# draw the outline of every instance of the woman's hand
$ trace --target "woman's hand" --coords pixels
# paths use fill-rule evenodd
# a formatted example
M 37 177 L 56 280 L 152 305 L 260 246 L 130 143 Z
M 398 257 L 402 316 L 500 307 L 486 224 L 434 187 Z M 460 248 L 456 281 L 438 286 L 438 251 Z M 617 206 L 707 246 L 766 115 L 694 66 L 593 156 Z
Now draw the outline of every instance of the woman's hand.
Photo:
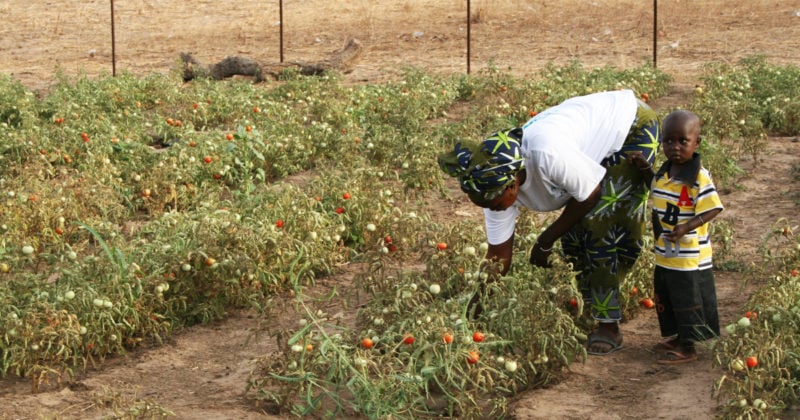
M 548 246 L 544 246 L 537 242 L 533 247 L 531 251 L 530 262 L 532 264 L 539 267 L 543 267 L 547 268 L 551 267 L 549 260 L 549 258 L 552 252 L 552 244 Z

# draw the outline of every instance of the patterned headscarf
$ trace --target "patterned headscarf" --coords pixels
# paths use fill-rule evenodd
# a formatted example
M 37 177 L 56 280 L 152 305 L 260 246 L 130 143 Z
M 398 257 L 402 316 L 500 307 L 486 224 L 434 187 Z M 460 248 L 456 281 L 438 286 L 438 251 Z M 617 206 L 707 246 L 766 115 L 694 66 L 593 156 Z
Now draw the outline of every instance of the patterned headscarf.
M 524 168 L 524 162 L 521 151 L 522 128 L 515 128 L 494 133 L 477 145 L 460 142 L 456 144 L 453 151 L 440 155 L 438 159 L 439 166 L 451 176 L 457 177 L 462 190 L 469 195 L 472 201 L 481 203 L 488 202 L 500 196 L 507 186 L 514 182 L 519 171 Z

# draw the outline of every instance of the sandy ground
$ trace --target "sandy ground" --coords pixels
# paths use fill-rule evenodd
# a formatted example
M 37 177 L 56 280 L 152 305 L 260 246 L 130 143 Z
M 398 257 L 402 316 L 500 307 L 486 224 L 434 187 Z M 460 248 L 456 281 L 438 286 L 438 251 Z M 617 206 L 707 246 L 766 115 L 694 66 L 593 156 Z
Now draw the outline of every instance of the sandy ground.
M 579 60 L 586 66 L 627 67 L 653 61 L 653 3 L 639 0 L 526 0 L 471 1 L 470 54 L 467 58 L 467 3 L 454 0 L 284 0 L 283 56 L 285 62 L 323 59 L 355 36 L 366 48 L 357 68 L 346 77 L 353 82 L 377 82 L 397 76 L 404 65 L 446 73 L 479 72 L 491 64 L 519 75 L 534 74 L 545 64 Z M 93 76 L 125 71 L 140 74 L 173 72 L 180 52 L 190 52 L 203 62 L 214 63 L 229 55 L 243 55 L 267 64 L 281 61 L 279 1 L 241 0 L 237 2 L 144 0 L 134 2 L 116 1 L 113 57 L 110 1 L 90 0 L 71 2 L 7 0 L 0 2 L 0 72 L 10 74 L 35 91 L 46 90 L 58 73 Z M 185 419 L 270 419 L 243 397 L 246 379 L 257 358 L 275 349 L 274 341 L 263 333 L 262 320 L 250 313 L 235 313 L 223 323 L 194 327 L 174 336 L 162 347 L 138 350 L 100 364 L 66 386 L 31 395 L 29 381 L 13 378 L 0 379 L 0 419 L 60 418 L 65 419 L 102 418 L 110 413 L 107 402 L 116 401 L 132 407 L 137 401 L 166 409 Z M 525 392 L 511 405 L 514 418 L 684 419 L 712 417 L 717 403 L 711 387 L 720 374 L 712 370 L 708 350 L 696 364 L 664 367 L 656 364 L 649 348 L 658 338 L 656 314 L 648 313 L 624 324 L 625 349 L 607 357 L 593 357 L 575 365 L 562 382 L 548 388 Z M 674 93 L 653 103 L 659 109 L 685 102 L 684 93 L 697 82 L 706 61 L 734 61 L 757 52 L 775 64 L 800 63 L 800 0 L 749 1 L 701 0 L 659 1 L 656 37 L 656 65 L 676 79 Z M 800 144 L 788 138 L 771 138 L 766 157 L 771 171 L 759 170 L 755 162 L 742 162 L 752 170 L 736 189 L 722 198 L 727 210 L 719 217 L 736 223 L 735 243 L 742 257 L 754 262 L 761 235 L 781 216 L 798 225 L 798 211 L 788 192 L 793 187 L 792 168 L 800 164 Z M 749 290 L 743 290 L 738 273 L 716 273 L 722 325 L 739 317 Z M 772 203 L 766 211 L 748 215 L 752 201 Z M 322 281 L 322 285 L 348 284 L 348 273 Z

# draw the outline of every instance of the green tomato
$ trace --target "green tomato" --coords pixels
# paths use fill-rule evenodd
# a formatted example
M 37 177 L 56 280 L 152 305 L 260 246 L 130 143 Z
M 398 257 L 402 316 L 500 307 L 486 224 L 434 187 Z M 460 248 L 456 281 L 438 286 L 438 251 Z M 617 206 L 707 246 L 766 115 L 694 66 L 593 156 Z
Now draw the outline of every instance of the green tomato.
M 505 369 L 510 372 L 514 372 L 517 370 L 518 366 L 516 361 L 508 360 L 505 363 Z

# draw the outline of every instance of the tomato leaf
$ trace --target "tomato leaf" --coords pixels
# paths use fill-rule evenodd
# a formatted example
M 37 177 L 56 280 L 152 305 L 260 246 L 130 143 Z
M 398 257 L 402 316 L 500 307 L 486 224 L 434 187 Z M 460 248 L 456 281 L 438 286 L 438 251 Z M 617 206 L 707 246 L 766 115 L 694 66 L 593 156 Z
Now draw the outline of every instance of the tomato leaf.
M 311 328 L 313 324 L 312 323 L 308 323 L 291 337 L 288 341 L 288 345 L 293 345 L 295 344 L 306 335 Z

